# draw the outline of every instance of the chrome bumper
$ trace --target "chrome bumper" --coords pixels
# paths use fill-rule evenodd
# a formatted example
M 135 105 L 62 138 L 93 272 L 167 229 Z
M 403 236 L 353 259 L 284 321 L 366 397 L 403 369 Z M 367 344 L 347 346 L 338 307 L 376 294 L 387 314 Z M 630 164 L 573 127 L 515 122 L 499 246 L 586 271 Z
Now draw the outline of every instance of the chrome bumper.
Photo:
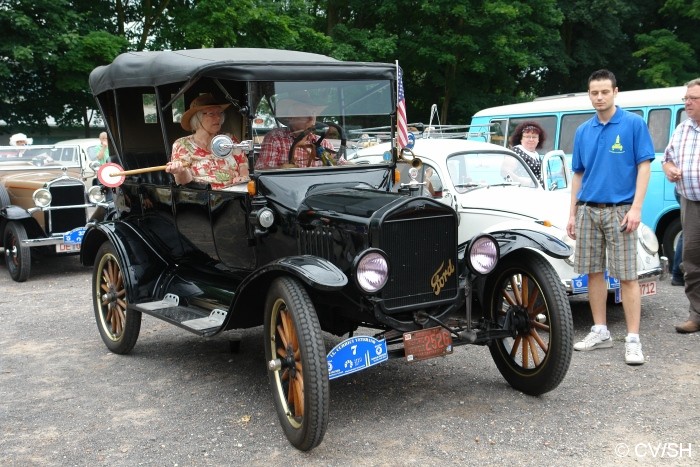
M 643 271 L 638 273 L 638 279 L 639 283 L 643 283 L 662 280 L 666 279 L 668 272 L 668 259 L 663 256 L 660 259 L 660 266 L 658 267 Z M 573 295 L 572 282 L 570 278 L 562 281 L 568 295 Z M 613 292 L 615 289 L 608 287 L 608 292 Z

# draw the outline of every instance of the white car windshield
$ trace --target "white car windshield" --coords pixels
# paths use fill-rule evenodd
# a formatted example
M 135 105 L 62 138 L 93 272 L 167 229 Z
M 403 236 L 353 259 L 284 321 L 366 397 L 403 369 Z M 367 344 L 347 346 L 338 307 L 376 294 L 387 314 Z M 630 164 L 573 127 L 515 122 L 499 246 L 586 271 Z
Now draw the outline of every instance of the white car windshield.
M 447 160 L 447 168 L 453 184 L 458 192 L 464 192 L 480 186 L 508 185 L 513 184 L 525 187 L 536 188 L 538 185 L 532 173 L 520 160 L 508 153 L 492 152 L 485 153 L 461 153 L 450 156 Z

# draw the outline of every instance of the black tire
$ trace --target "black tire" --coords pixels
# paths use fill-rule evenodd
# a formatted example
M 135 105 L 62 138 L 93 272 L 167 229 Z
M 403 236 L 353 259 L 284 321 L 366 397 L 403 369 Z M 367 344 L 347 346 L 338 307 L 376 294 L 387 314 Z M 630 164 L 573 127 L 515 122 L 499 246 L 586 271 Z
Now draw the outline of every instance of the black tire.
M 27 240 L 27 234 L 24 225 L 18 222 L 7 222 L 3 236 L 3 243 L 5 251 L 5 261 L 11 277 L 15 282 L 23 282 L 27 280 L 29 276 L 31 268 L 31 248 L 22 244 L 22 241 Z
M 142 318 L 141 312 L 127 309 L 126 285 L 123 277 L 122 268 L 113 245 L 108 242 L 104 242 L 98 251 L 94 265 L 92 283 L 94 312 L 98 329 L 103 341 L 109 350 L 117 354 L 125 354 L 130 352 L 134 347 L 139 336 Z
M 675 246 L 682 231 L 682 227 L 680 217 L 678 217 L 670 222 L 664 231 L 662 242 L 662 254 L 668 258 L 669 272 L 673 267 L 673 262 L 675 255 Z
M 492 357 L 501 374 L 512 387 L 530 395 L 541 395 L 557 387 L 568 371 L 573 351 L 573 323 L 570 306 L 563 287 L 555 270 L 547 260 L 538 254 L 529 252 L 511 254 L 503 259 L 489 278 L 487 293 L 493 321 L 500 326 L 504 326 L 507 310 L 512 312 L 512 328 L 516 329 L 515 338 L 496 339 L 489 344 Z
M 10 205 L 10 200 L 9 195 L 7 191 L 3 185 L 0 185 L 0 209 L 4 207 L 6 207 Z
M 265 354 L 268 365 L 270 382 L 277 413 L 286 436 L 290 443 L 299 450 L 308 451 L 320 444 L 326 431 L 329 415 L 329 390 L 328 367 L 323 339 L 319 322 L 313 305 L 306 291 L 296 279 L 288 277 L 282 277 L 274 280 L 268 292 L 265 307 Z M 271 364 L 276 361 L 277 367 Z

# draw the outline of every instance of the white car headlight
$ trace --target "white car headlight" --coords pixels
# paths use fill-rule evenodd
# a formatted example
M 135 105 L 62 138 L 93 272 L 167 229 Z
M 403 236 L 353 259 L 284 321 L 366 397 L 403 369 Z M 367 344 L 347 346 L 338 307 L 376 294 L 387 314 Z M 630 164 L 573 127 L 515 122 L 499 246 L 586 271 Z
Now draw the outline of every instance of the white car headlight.
M 466 256 L 467 264 L 470 270 L 475 273 L 484 275 L 489 273 L 495 268 L 500 256 L 500 249 L 496 240 L 491 235 L 483 235 L 473 238 L 469 245 Z
M 91 203 L 95 203 L 95 204 L 104 202 L 106 197 L 101 186 L 96 185 L 91 187 L 88 191 L 88 199 Z
M 51 205 L 52 200 L 52 196 L 49 190 L 45 188 L 40 188 L 33 193 L 33 200 L 36 206 L 41 208 L 45 208 Z
M 389 268 L 387 258 L 378 250 L 366 250 L 360 257 L 355 266 L 355 278 L 358 286 L 364 291 L 370 293 L 375 293 L 382 289 L 388 281 L 389 273 Z
M 659 247 L 658 239 L 654 233 L 649 227 L 642 223 L 640 223 L 638 230 L 638 238 L 642 245 L 645 250 L 652 256 L 658 253 Z

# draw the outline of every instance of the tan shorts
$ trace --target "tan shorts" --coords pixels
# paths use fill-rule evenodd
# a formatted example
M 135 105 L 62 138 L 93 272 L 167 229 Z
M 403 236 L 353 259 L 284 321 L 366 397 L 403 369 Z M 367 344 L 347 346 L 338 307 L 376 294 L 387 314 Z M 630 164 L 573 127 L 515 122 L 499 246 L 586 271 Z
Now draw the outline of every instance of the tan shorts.
M 620 226 L 624 217 L 632 205 L 622 205 L 607 207 L 594 207 L 586 205 L 580 205 L 577 210 L 576 221 L 576 245 L 574 261 L 574 266 L 577 273 L 584 274 L 604 272 L 607 264 L 609 275 L 620 280 L 637 280 L 637 253 L 638 235 L 637 230 L 630 233 L 620 231 Z

